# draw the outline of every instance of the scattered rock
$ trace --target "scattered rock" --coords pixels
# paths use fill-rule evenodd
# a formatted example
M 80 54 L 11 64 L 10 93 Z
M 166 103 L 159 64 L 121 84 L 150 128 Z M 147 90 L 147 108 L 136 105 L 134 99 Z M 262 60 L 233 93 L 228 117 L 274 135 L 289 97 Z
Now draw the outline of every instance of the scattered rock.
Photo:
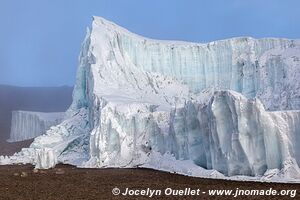
M 61 175 L 61 174 L 65 174 L 65 171 L 62 169 L 58 168 L 58 170 L 57 168 L 55 173 Z
M 47 174 L 46 170 L 39 170 L 40 174 Z
M 15 176 L 19 176 L 20 174 L 16 172 L 17 173 L 12 174 Z
M 39 170 L 35 168 L 34 170 L 33 168 L 33 173 L 38 173 L 39 171 Z
M 26 172 L 22 172 L 21 175 L 21 177 L 27 177 L 28 175 L 28 173 Z

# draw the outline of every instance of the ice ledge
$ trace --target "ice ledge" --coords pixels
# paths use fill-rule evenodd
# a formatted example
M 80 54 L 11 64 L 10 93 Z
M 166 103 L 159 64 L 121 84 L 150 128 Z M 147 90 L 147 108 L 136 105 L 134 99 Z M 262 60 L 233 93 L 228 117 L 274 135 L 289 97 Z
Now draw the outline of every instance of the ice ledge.
M 205 43 L 191 42 L 187 41 L 173 40 L 161 40 L 149 38 L 140 35 L 132 32 L 125 28 L 117 24 L 102 17 L 98 16 L 93 16 L 92 19 L 93 20 L 92 25 L 93 28 L 99 27 L 103 28 L 108 31 L 113 32 L 111 31 L 120 32 L 129 36 L 132 36 L 140 39 L 147 40 L 147 42 L 160 43 L 166 43 L 170 45 L 174 45 L 203 46 L 213 45 L 217 43 L 221 43 L 230 41 L 231 42 L 235 43 L 242 42 L 250 42 L 256 40 L 261 40 L 268 41 L 275 40 L 290 41 L 294 41 L 296 45 L 300 45 L 300 39 L 279 38 L 270 37 L 262 38 L 256 38 L 248 36 L 240 37 L 233 37 L 233 38 L 217 40 Z

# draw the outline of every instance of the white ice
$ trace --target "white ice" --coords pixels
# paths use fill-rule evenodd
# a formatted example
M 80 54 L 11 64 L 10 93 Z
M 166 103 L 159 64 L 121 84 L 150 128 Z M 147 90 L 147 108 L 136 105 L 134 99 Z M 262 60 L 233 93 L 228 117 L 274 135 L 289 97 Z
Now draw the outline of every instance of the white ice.
M 185 174 L 193 176 L 271 181 L 300 181 L 299 163 L 300 159 L 300 111 L 295 109 L 300 109 L 300 41 L 294 40 L 269 38 L 265 39 L 235 38 L 203 44 L 153 40 L 136 35 L 110 22 L 98 17 L 94 17 L 93 23 L 84 40 L 79 58 L 79 64 L 72 105 L 67 112 L 66 120 L 35 140 L 31 147 L 9 158 L 0 158 L 2 164 L 27 162 L 35 164 L 39 168 L 49 168 L 60 162 L 71 164 L 81 167 L 146 167 Z
M 50 113 L 37 112 L 23 111 L 13 111 L 12 114 L 11 129 L 9 142 L 13 142 L 22 141 L 34 138 L 43 134 L 52 126 L 53 126 L 57 125 L 61 123 L 64 117 L 64 113 L 61 112 L 57 113 L 58 112 Z

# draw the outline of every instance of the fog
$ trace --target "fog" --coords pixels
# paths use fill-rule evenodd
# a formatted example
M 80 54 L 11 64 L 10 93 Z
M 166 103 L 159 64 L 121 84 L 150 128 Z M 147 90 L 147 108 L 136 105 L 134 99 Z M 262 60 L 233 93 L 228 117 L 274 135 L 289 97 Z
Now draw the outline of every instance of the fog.
M 38 111 L 43 112 L 62 112 L 67 110 L 70 105 L 72 101 L 72 87 L 41 87 L 37 88 L 33 87 L 17 87 L 4 85 L 0 85 L 0 154 L 5 153 L 11 154 L 16 148 L 20 148 L 24 146 L 24 144 L 16 143 L 9 144 L 5 142 L 9 137 L 11 125 L 11 119 L 12 111 L 15 110 Z M 25 142 L 25 145 L 29 145 L 31 142 Z

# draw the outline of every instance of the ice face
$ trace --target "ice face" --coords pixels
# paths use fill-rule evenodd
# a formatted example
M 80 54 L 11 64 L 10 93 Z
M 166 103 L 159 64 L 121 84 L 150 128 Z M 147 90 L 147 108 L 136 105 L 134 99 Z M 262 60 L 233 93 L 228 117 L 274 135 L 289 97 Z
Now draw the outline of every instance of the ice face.
M 46 135 L 36 138 L 32 145 L 11 159 L 13 163 L 28 161 L 42 168 L 52 167 L 58 162 L 87 167 L 132 167 L 141 166 L 180 172 L 185 174 L 211 177 L 215 175 L 220 177 L 216 170 L 227 176 L 240 175 L 256 176 L 265 174 L 268 179 L 273 169 L 278 169 L 276 176 L 291 178 L 300 178 L 299 162 L 299 111 L 285 111 L 271 112 L 266 110 L 300 108 L 299 99 L 299 57 L 300 53 L 298 40 L 237 38 L 205 44 L 197 44 L 181 42 L 157 41 L 138 36 L 104 19 L 95 17 L 91 29 L 85 38 L 80 56 L 76 84 L 73 95 L 73 103 L 67 113 L 68 117 L 63 123 L 48 131 Z M 1 158 L 0 163 L 7 163 L 7 159 Z M 185 164 L 191 169 L 186 169 Z
M 215 93 L 206 105 L 201 105 L 195 102 L 189 102 L 183 106 L 170 111 L 150 110 L 148 105 L 139 104 L 117 105 L 109 103 L 101 110 L 100 122 L 94 130 L 90 141 L 91 147 L 91 156 L 95 166 L 102 167 L 132 167 L 149 162 L 149 155 L 154 151 L 163 154 L 170 152 L 177 160 L 192 160 L 198 165 L 206 169 L 214 169 L 228 176 L 239 175 L 246 175 L 251 176 L 262 175 L 269 169 L 281 169 L 284 163 L 294 163 L 290 167 L 298 173 L 293 173 L 293 177 L 299 178 L 297 162 L 300 161 L 295 155 L 299 155 L 299 144 L 297 140 L 300 132 L 299 125 L 300 111 L 266 112 L 258 99 L 248 99 L 238 93 L 224 91 Z
M 12 113 L 12 117 L 11 130 L 9 142 L 13 142 L 22 141 L 34 138 L 42 134 L 46 133 L 47 130 L 52 126 L 59 125 L 57 124 L 61 123 L 64 117 L 64 113 L 43 113 L 39 112 L 19 111 L 13 111 Z
M 300 74 L 299 70 L 300 66 L 300 45 L 299 40 L 277 39 L 267 38 L 269 39 L 236 38 L 203 44 L 195 44 L 191 43 L 153 40 L 141 37 L 131 33 L 121 28 L 116 25 L 101 18 L 95 18 L 92 28 L 92 39 L 93 55 L 97 58 L 115 59 L 121 64 L 127 58 L 136 67 L 149 72 L 155 72 L 176 78 L 185 82 L 193 92 L 198 92 L 211 88 L 221 90 L 233 90 L 243 94 L 247 97 L 259 97 L 265 106 L 267 110 L 300 109 L 299 98 L 299 91 L 300 87 L 299 80 Z
M 178 160 L 186 160 L 191 159 L 198 165 L 208 169 L 215 169 L 227 175 L 262 175 L 267 169 L 280 168 L 286 160 L 290 159 L 289 154 L 282 153 L 280 146 L 289 145 L 280 143 L 281 139 L 278 135 L 298 134 L 299 130 L 293 125 L 289 133 L 281 130 L 277 130 L 277 126 L 268 114 L 259 114 L 266 113 L 263 107 L 254 105 L 241 96 L 238 101 L 244 99 L 246 108 L 238 106 L 235 102 L 228 106 L 230 98 L 216 95 L 212 105 L 206 104 L 208 110 L 203 109 L 199 112 L 199 105 L 192 103 L 183 104 L 178 101 L 170 104 L 158 100 L 165 94 L 158 88 L 151 95 L 156 96 L 155 101 L 143 93 L 152 89 L 146 87 L 154 84 L 143 79 L 145 70 L 150 74 L 157 73 L 183 80 L 194 93 L 207 89 L 232 89 L 243 94 L 247 97 L 256 97 L 262 100 L 268 109 L 277 109 L 298 108 L 297 99 L 299 95 L 299 62 L 293 58 L 299 54 L 299 42 L 291 40 L 273 39 L 256 40 L 251 38 L 241 38 L 215 42 L 203 45 L 173 42 L 163 42 L 146 39 L 132 34 L 103 19 L 95 19 L 92 27 L 90 52 L 95 62 L 90 67 L 93 80 L 94 96 L 101 97 L 97 105 L 105 103 L 104 107 L 94 107 L 92 112 L 100 111 L 96 116 L 99 123 L 94 125 L 91 140 L 91 157 L 98 159 L 97 166 L 134 166 L 144 162 L 143 151 L 150 148 L 162 153 L 171 152 Z M 150 103 L 154 105 L 170 105 L 169 110 L 160 110 L 150 111 L 144 103 Z M 120 93 L 128 98 L 116 98 L 118 91 L 123 85 L 126 89 Z M 174 96 L 181 100 L 189 95 L 180 95 L 175 93 L 164 96 Z M 118 88 L 116 92 L 108 92 L 104 85 L 112 90 Z M 154 116 L 162 116 L 160 123 L 156 121 Z M 185 98 L 184 102 L 194 102 L 189 98 Z M 281 122 L 282 127 L 291 122 Z M 134 97 L 134 102 L 127 97 Z M 123 109 L 131 112 L 122 113 Z M 291 155 L 295 154 L 293 147 Z M 289 118 L 295 120 L 296 116 Z M 136 108 L 141 113 L 135 112 Z M 137 138 L 143 138 L 140 142 Z

